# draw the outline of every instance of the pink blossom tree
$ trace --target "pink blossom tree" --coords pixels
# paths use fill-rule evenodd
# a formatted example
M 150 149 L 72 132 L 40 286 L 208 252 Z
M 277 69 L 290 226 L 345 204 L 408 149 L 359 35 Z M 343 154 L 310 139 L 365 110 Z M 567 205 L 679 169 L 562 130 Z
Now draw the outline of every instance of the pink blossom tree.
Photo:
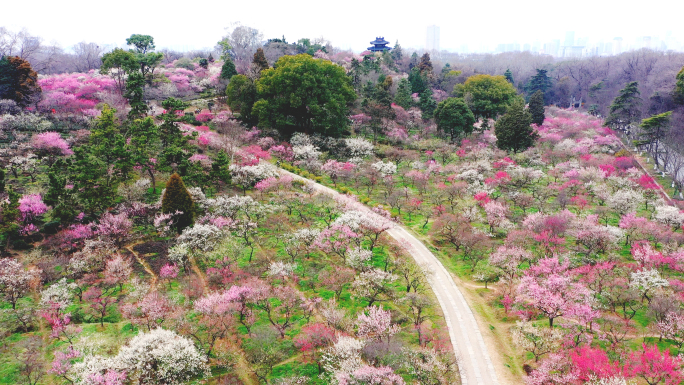
M 139 302 L 131 304 L 126 304 L 121 307 L 121 311 L 124 316 L 131 321 L 133 325 L 146 327 L 148 331 L 161 326 L 172 314 L 174 311 L 173 307 L 166 297 L 153 290 L 143 297 Z
M 97 286 L 91 286 L 83 295 L 83 299 L 88 302 L 90 302 L 90 309 L 93 314 L 98 317 L 102 328 L 104 325 L 104 319 L 109 311 L 111 306 L 115 303 L 117 299 L 113 294 L 113 290 L 110 288 L 105 288 L 103 289 Z
M 530 269 L 527 275 L 521 279 L 518 289 L 518 300 L 539 311 L 549 319 L 549 327 L 553 327 L 553 322 L 555 318 L 568 314 L 572 314 L 576 307 L 582 303 L 593 303 L 593 298 L 589 290 L 581 284 L 573 281 L 565 272 L 568 264 L 559 264 L 556 258 L 551 258 L 546 260 L 541 260 L 540 264 Z
M 57 156 L 65 156 L 72 155 L 73 151 L 69 147 L 69 145 L 66 140 L 62 139 L 60 134 L 56 132 L 46 132 L 34 135 L 31 139 L 31 143 L 32 147 L 38 156 L 47 159 L 48 165 L 51 166 L 55 161 Z
M 359 313 L 356 323 L 357 329 L 357 334 L 360 338 L 365 339 L 381 341 L 385 338 L 389 343 L 389 339 L 400 330 L 399 326 L 391 323 L 391 315 L 390 311 L 386 311 L 378 306 L 370 306 L 363 312 Z
M 123 288 L 123 283 L 127 281 L 133 270 L 131 260 L 117 253 L 113 258 L 107 261 L 106 267 L 104 272 L 105 278 L 105 283 L 112 285 L 118 284 L 120 292 Z
M 131 236 L 133 224 L 126 213 L 122 213 L 115 215 L 106 212 L 100 219 L 96 232 L 100 236 L 113 242 L 117 247 L 121 247 L 127 240 Z
M 628 369 L 631 375 L 641 378 L 650 385 L 662 384 L 669 385 L 673 385 L 680 384 L 684 379 L 684 375 L 682 372 L 684 362 L 680 356 L 671 356 L 667 348 L 661 352 L 656 345 L 648 347 L 645 343 L 642 350 L 631 353 L 629 358 Z
M 337 340 L 335 330 L 327 325 L 320 323 L 315 323 L 303 327 L 301 332 L 297 338 L 294 341 L 295 346 L 306 355 L 308 354 L 310 360 L 317 362 L 318 365 L 319 375 L 322 371 L 321 363 L 318 359 L 318 354 L 321 349 L 331 346 Z

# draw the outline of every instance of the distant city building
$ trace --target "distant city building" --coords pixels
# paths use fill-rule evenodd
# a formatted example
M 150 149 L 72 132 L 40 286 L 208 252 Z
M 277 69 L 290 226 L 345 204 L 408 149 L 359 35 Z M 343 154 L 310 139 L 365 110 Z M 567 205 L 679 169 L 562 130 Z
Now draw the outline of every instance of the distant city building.
M 574 41 L 575 41 L 574 37 L 575 33 L 574 31 L 567 31 L 565 35 L 565 38 L 563 46 L 570 47 L 568 46 L 573 46 L 575 45 Z
M 621 37 L 615 37 L 613 40 L 613 53 L 614 55 L 618 55 L 622 53 L 623 52 L 622 48 L 623 38 Z
M 392 47 L 387 47 L 388 41 L 384 40 L 384 37 L 375 37 L 377 38 L 369 43 L 373 45 L 367 49 L 372 52 L 377 52 L 390 51 Z
M 431 25 L 427 27 L 426 44 L 426 51 L 440 51 L 440 27 L 436 25 Z

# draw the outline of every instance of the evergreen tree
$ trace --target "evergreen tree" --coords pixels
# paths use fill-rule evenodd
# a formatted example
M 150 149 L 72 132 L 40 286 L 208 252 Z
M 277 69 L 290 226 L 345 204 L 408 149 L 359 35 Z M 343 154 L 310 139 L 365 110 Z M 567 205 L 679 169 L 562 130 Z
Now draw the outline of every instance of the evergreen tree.
M 213 63 L 215 60 L 212 54 L 213 53 L 210 53 L 207 58 L 207 60 L 209 63 Z
M 641 116 L 641 111 L 640 109 L 642 101 L 638 87 L 638 82 L 634 81 L 627 84 L 624 89 L 620 90 L 619 94 L 614 100 L 609 109 L 609 115 L 606 120 L 606 124 L 613 128 L 622 129 L 639 121 Z
M 400 106 L 406 109 L 410 108 L 412 104 L 411 90 L 411 86 L 407 78 L 402 78 L 399 82 L 396 93 L 395 98 L 395 103 Z
M 209 177 L 214 186 L 217 192 L 219 190 L 222 184 L 227 184 L 231 182 L 231 177 L 228 166 L 229 166 L 229 159 L 227 155 L 224 151 L 220 151 L 214 159 L 211 166 L 212 168 L 210 172 Z
M 166 185 L 166 189 L 162 198 L 162 212 L 166 214 L 175 214 L 177 211 L 182 213 L 178 215 L 174 215 L 173 223 L 173 227 L 179 234 L 185 228 L 194 224 L 194 203 L 190 194 L 187 190 L 179 174 L 174 173 L 169 179 Z
M 552 87 L 552 83 L 551 78 L 549 78 L 547 74 L 547 70 L 541 69 L 537 69 L 537 74 L 531 78 L 525 88 L 528 98 L 537 91 L 540 91 L 545 94 L 545 100 L 549 100 L 547 93 Z
M 393 59 L 395 63 L 400 62 L 403 58 L 403 52 L 398 40 L 397 40 L 394 47 L 391 52 L 392 59 Z
M 348 113 L 350 105 L 356 100 L 357 96 L 344 69 L 328 60 L 317 60 L 306 54 L 292 56 L 290 55 L 282 56 L 277 62 L 275 68 L 263 71 L 257 83 L 259 99 L 253 106 L 253 113 L 259 118 L 259 126 L 276 129 L 286 136 L 296 132 L 304 132 L 310 134 L 318 133 L 327 136 L 339 137 L 346 134 L 349 122 Z
M 374 88 L 370 94 L 373 95 L 368 99 L 364 100 L 363 111 L 371 118 L 370 125 L 373 132 L 373 142 L 375 142 L 377 138 L 377 134 L 383 129 L 382 125 L 383 119 L 394 119 L 395 115 L 394 111 L 391 106 L 392 102 L 392 97 L 390 93 L 390 90 L 392 86 L 392 77 L 384 77 Z
M 418 54 L 415 52 L 413 52 L 410 58 L 409 66 L 409 70 L 411 70 L 418 65 L 419 61 Z
M 648 152 L 654 157 L 654 162 L 658 165 L 659 144 L 666 135 L 670 127 L 670 119 L 673 112 L 669 111 L 664 113 L 652 116 L 643 120 L 640 126 L 641 130 L 636 141 L 633 143 L 638 146 L 646 146 Z
M 5 178 L 6 174 L 4 169 L 0 168 L 0 193 L 3 193 L 5 190 Z
M 226 58 L 222 66 L 220 77 L 223 79 L 230 79 L 234 76 L 238 74 L 236 70 L 235 64 L 233 62 L 230 58 L 231 57 L 226 57 Z
M 9 249 L 13 238 L 18 235 L 20 214 L 19 207 L 19 199 L 20 195 L 14 191 L 13 187 L 9 187 L 7 190 L 8 198 L 0 203 L 0 245 L 4 245 L 5 249 Z
M 675 88 L 673 94 L 673 98 L 676 104 L 684 105 L 684 67 L 679 71 L 676 77 L 676 83 Z
M 62 224 L 66 224 L 72 221 L 76 215 L 77 204 L 73 195 L 73 189 L 66 189 L 67 179 L 64 171 L 66 167 L 63 160 L 59 159 L 50 168 L 48 175 L 48 190 L 43 199 L 44 203 L 53 207 L 52 213 L 52 217 L 58 219 Z
M 510 69 L 507 69 L 504 74 L 504 76 L 511 84 L 515 84 L 514 81 L 513 75 Z
M 538 89 L 531 97 L 529 101 L 529 111 L 532 117 L 532 122 L 540 127 L 543 123 L 545 118 L 545 112 L 544 105 L 545 107 L 544 98 L 544 94 Z
M 177 124 L 184 119 L 183 115 L 179 116 L 178 111 L 182 113 L 184 109 L 188 107 L 188 103 L 182 101 L 174 98 L 169 98 L 161 103 L 166 112 L 161 115 L 162 123 L 159 127 L 159 133 L 161 140 L 162 150 L 158 164 L 159 168 L 166 170 L 172 170 L 174 165 L 179 165 L 182 161 L 190 156 L 191 150 L 189 147 L 188 140 L 194 138 L 196 133 L 191 136 L 184 136 Z
M 438 129 L 446 134 L 450 136 L 452 143 L 472 133 L 474 128 L 473 126 L 476 121 L 475 117 L 468 107 L 466 102 L 460 98 L 449 98 L 439 103 L 434 113 L 434 117 Z
M 0 99 L 9 99 L 14 101 L 21 107 L 26 107 L 39 101 L 41 96 L 42 89 L 38 84 L 38 75 L 32 68 L 29 62 L 14 56 L 0 57 Z
M 520 152 L 525 150 L 533 145 L 535 140 L 538 136 L 531 125 L 532 117 L 529 111 L 525 109 L 524 100 L 518 99 L 509 107 L 507 112 L 496 121 L 495 126 L 495 134 L 497 138 L 497 148 L 507 151 Z
M 411 92 L 414 93 L 422 94 L 428 86 L 428 82 L 426 77 L 421 73 L 418 67 L 414 67 L 409 73 L 408 80 L 411 84 Z
M 144 90 L 145 80 L 144 75 L 140 72 L 134 71 L 136 72 L 131 72 L 126 80 L 126 88 L 124 96 L 128 101 L 131 108 L 128 115 L 130 119 L 134 119 L 142 117 L 146 115 L 148 110 L 148 107 L 144 100 Z
M 199 66 L 204 69 L 207 69 L 208 67 L 209 62 L 208 61 L 206 58 L 201 58 L 199 61 Z
M 110 164 L 100 157 L 94 154 L 90 146 L 80 146 L 73 149 L 74 153 L 69 159 L 68 168 L 69 180 L 73 185 L 73 190 L 86 211 L 93 215 L 113 206 L 116 199 L 116 188 L 119 185 L 120 179 L 110 172 Z
M 253 59 L 253 64 L 254 64 L 259 68 L 259 72 L 260 72 L 269 68 L 269 65 L 262 48 L 258 48 L 255 53 Z
M 437 103 L 434 99 L 432 90 L 428 86 L 420 95 L 420 108 L 422 112 L 422 118 L 426 120 L 430 119 L 433 117 L 435 109 L 437 108 Z
M 257 117 L 252 115 L 253 106 L 257 99 L 257 90 L 255 82 L 251 79 L 244 75 L 236 75 L 232 77 L 230 82 L 226 88 L 227 102 L 231 110 L 235 113 L 240 113 L 239 117 L 241 121 L 249 125 L 254 125 L 257 121 Z
M 147 172 L 151 180 L 153 189 L 153 193 L 156 193 L 156 180 L 154 171 L 157 163 L 156 157 L 159 143 L 159 130 L 150 116 L 143 119 L 135 120 L 130 126 L 128 133 L 130 140 L 127 149 L 130 153 L 130 157 L 134 163 L 141 167 L 141 173 Z
M 423 75 L 429 78 L 432 76 L 433 72 L 433 65 L 432 65 L 429 53 L 425 53 L 421 58 L 418 67 L 422 75 Z

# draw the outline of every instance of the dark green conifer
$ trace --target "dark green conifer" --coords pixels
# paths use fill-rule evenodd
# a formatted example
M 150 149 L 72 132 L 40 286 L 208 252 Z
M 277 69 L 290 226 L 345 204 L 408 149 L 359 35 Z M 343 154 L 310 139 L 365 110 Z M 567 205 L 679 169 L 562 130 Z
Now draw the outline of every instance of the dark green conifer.
M 174 222 L 173 227 L 180 233 L 185 228 L 194 224 L 194 203 L 190 194 L 184 184 L 180 175 L 174 173 L 167 182 L 166 189 L 162 198 L 162 212 L 168 214 L 173 214 L 178 211 L 183 213 L 174 217 Z
M 541 90 L 537 90 L 532 96 L 529 101 L 529 111 L 532 117 L 532 123 L 536 124 L 540 127 L 543 123 L 545 118 L 544 101 L 544 95 Z

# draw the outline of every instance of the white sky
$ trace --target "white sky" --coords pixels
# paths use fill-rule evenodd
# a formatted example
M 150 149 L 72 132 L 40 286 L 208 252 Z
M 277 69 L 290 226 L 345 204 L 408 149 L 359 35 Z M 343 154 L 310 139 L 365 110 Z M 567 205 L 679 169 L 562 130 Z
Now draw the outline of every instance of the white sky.
M 285 36 L 291 42 L 303 37 L 313 38 L 322 36 L 340 48 L 350 48 L 357 52 L 363 51 L 376 36 L 384 36 L 393 46 L 397 38 L 403 47 L 421 47 L 425 46 L 426 26 L 435 24 L 441 27 L 441 48 L 455 50 L 465 43 L 472 51 L 482 45 L 493 47 L 499 43 L 532 43 L 564 38 L 565 31 L 575 31 L 575 38 L 589 37 L 593 40 L 610 40 L 617 35 L 629 39 L 644 35 L 665 37 L 666 31 L 671 31 L 676 40 L 684 41 L 684 23 L 680 23 L 684 4 L 677 0 L 655 0 L 640 2 L 596 0 L 552 1 L 531 0 L 524 3 L 505 0 L 455 1 L 444 0 L 364 1 L 359 0 L 333 1 L 318 0 L 184 1 L 117 0 L 110 2 L 75 0 L 0 0 L 0 25 L 15 30 L 26 27 L 32 34 L 40 36 L 47 42 L 57 42 L 65 49 L 80 41 L 124 45 L 126 37 L 136 33 L 153 35 L 157 48 L 186 46 L 189 50 L 212 46 L 225 34 L 224 27 L 235 21 L 261 30 L 266 38 Z

